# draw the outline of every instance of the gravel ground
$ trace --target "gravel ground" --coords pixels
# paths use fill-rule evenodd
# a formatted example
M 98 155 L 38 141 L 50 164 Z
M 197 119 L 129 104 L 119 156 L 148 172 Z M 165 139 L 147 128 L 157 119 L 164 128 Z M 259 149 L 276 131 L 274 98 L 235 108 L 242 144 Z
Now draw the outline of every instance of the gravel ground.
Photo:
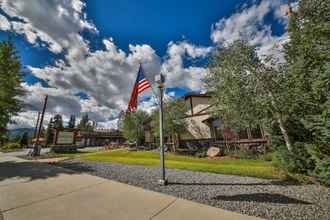
M 172 169 L 167 169 L 167 177 L 170 185 L 160 187 L 157 183 L 160 173 L 159 168 L 155 167 L 151 167 L 105 163 L 90 161 L 84 161 L 76 159 L 61 162 L 57 165 L 81 172 L 86 172 L 98 176 L 159 192 L 221 208 L 236 212 L 249 215 L 262 217 L 268 219 L 304 219 L 308 220 L 315 219 L 319 220 L 330 219 L 330 188 L 317 185 L 299 185 L 286 183 L 278 181 L 236 176 L 206 173 Z

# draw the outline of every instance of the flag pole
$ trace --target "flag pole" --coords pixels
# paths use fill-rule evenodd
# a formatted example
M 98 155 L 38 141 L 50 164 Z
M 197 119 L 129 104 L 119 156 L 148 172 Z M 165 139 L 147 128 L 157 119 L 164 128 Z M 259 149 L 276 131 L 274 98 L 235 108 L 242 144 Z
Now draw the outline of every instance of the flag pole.
M 161 185 L 167 185 L 167 182 L 165 170 L 165 160 L 164 145 L 163 128 L 164 124 L 163 109 L 163 99 L 165 83 L 165 78 L 163 74 L 161 74 L 156 76 L 156 82 L 158 83 L 159 93 L 160 91 L 159 100 L 160 104 L 159 109 L 159 114 L 160 120 L 159 118 L 160 127 L 159 133 L 160 131 L 160 157 L 161 175 L 161 179 L 159 179 L 158 183 Z
M 138 148 L 138 138 L 139 134 L 138 129 L 138 121 L 137 112 L 138 102 L 139 100 L 137 95 L 137 104 L 135 113 L 136 125 L 136 148 Z

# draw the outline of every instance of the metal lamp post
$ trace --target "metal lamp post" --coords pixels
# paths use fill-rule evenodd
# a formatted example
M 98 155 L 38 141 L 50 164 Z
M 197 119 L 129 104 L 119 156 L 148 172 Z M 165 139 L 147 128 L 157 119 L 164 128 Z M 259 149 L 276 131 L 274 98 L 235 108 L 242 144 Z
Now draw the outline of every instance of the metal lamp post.
M 158 183 L 161 185 L 166 185 L 167 183 L 166 177 L 165 174 L 165 163 L 164 148 L 163 129 L 163 98 L 165 83 L 165 76 L 162 74 L 160 74 L 155 77 L 155 81 L 157 82 L 160 94 L 159 99 L 159 110 L 160 136 L 160 155 L 161 175 L 161 179 L 159 179 Z

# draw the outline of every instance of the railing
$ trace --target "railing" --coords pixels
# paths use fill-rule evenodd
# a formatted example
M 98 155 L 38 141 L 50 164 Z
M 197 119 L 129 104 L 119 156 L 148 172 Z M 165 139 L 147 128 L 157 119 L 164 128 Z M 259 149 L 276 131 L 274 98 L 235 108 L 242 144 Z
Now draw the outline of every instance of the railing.
M 255 139 L 248 139 L 228 140 L 206 139 L 198 139 L 180 140 L 180 146 L 186 147 L 190 148 L 191 146 L 198 147 L 207 148 L 211 146 L 226 147 L 230 147 L 234 146 L 235 147 L 240 147 L 244 146 L 248 148 L 250 147 L 257 146 L 264 146 L 268 144 L 268 140 L 265 138 L 259 138 Z

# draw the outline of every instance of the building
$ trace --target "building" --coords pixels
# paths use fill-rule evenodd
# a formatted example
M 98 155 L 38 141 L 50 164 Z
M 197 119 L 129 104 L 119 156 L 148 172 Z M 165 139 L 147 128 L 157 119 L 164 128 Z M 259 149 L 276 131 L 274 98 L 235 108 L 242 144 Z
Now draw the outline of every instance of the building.
M 186 110 L 187 132 L 191 134 L 191 139 L 204 139 L 227 140 L 240 140 L 265 139 L 265 134 L 264 130 L 260 125 L 256 128 L 251 128 L 238 130 L 238 131 L 226 126 L 226 122 L 220 117 L 213 116 L 215 115 L 222 115 L 217 112 L 212 112 L 211 95 L 206 93 L 206 94 L 187 93 L 184 97 L 185 102 L 187 111 Z
M 211 108 L 210 102 L 211 96 L 207 94 L 203 94 L 189 93 L 183 97 L 185 101 L 186 111 L 187 132 L 189 133 L 192 139 L 207 139 L 217 137 L 215 132 L 217 124 L 213 122 L 216 121 L 216 118 L 212 117 L 210 110 Z
M 79 147 L 96 146 L 103 146 L 109 144 L 121 144 L 125 142 L 127 140 L 123 137 L 123 133 L 118 130 L 112 129 L 96 129 L 93 131 L 79 131 L 77 137 L 77 144 Z
M 256 128 L 243 129 L 231 128 L 227 126 L 225 121 L 221 118 L 221 112 L 213 112 L 211 101 L 211 95 L 208 94 L 189 93 L 182 97 L 185 103 L 185 111 L 186 131 L 182 134 L 180 136 L 178 141 L 180 146 L 199 146 L 206 147 L 215 145 L 219 146 L 234 147 L 243 146 L 249 148 L 255 146 L 264 146 L 267 142 L 267 138 L 263 129 L 260 125 Z M 152 124 L 150 120 L 144 124 L 145 140 L 145 144 L 149 145 L 158 141 L 152 134 Z M 170 145 L 174 143 L 171 137 L 165 137 L 165 142 Z M 214 116 L 219 114 L 220 116 Z

